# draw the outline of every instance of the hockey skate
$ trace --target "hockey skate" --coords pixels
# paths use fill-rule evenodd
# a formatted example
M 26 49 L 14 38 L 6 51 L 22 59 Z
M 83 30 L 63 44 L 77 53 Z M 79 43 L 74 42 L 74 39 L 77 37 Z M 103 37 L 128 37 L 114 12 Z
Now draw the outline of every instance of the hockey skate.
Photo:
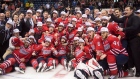
M 133 77 L 134 75 L 134 70 L 129 70 L 128 73 L 128 77 Z
M 72 67 L 72 65 L 71 60 L 68 64 L 68 69 L 66 70 L 71 71 Z
M 45 62 L 41 70 L 41 72 L 45 72 L 43 71 L 47 68 L 47 64 Z
M 56 62 L 57 61 L 53 60 L 53 69 L 57 68 L 56 67 Z
M 82 72 L 78 70 L 76 70 L 76 75 L 81 79 L 88 79 L 83 75 L 85 74 L 80 73 Z
M 4 75 L 5 73 L 5 71 L 4 70 L 0 68 L 0 75 Z
M 37 66 L 36 72 L 40 72 L 41 69 L 43 65 L 43 63 L 39 63 L 38 68 Z
M 52 66 L 50 66 L 44 70 L 46 72 L 53 69 L 55 67 Z
M 20 73 L 24 74 L 25 72 L 25 70 L 18 67 L 15 67 L 15 70 Z
M 107 79 L 117 79 L 119 77 L 116 75 L 112 75 Z
M 64 59 L 64 69 L 67 70 L 68 70 L 67 63 L 66 59 L 65 61 Z

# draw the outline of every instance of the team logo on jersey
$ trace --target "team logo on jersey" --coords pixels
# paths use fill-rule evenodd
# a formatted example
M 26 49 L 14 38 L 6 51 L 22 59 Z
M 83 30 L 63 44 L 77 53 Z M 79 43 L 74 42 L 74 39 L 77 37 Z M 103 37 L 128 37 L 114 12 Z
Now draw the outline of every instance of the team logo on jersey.
M 25 48 L 20 48 L 20 53 L 25 55 L 29 54 L 28 53 Z
M 66 54 L 66 51 L 64 50 L 60 50 L 59 53 L 60 55 L 65 54 Z
M 74 37 L 74 34 L 70 34 L 69 36 L 69 40 L 70 39 Z
M 104 48 L 106 52 L 109 48 L 110 50 L 110 45 L 109 44 L 105 44 L 104 47 Z
M 45 54 L 50 54 L 51 52 L 51 50 L 42 50 L 42 53 Z

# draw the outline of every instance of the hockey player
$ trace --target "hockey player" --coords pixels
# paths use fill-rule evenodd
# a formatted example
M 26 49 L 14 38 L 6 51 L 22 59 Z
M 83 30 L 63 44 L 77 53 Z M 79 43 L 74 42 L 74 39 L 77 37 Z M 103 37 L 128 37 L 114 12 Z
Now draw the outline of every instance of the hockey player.
M 82 17 L 82 12 L 81 11 L 77 11 L 76 14 L 77 23 L 80 24 L 82 24 L 82 20 L 81 15 Z
M 69 21 L 68 21 L 68 19 L 66 15 L 67 13 L 63 11 L 60 13 L 61 15 L 60 17 L 55 20 L 56 25 L 57 25 L 61 22 L 66 26 L 68 24 Z M 57 27 L 57 26 L 56 27 Z
M 38 41 L 38 43 L 44 43 L 44 41 L 46 37 L 51 39 L 53 45 L 54 43 L 54 29 L 55 31 L 54 27 L 55 28 L 54 24 L 51 24 L 48 29 L 48 31 L 47 31 L 44 33 L 43 33 L 41 37 Z
M 58 52 L 59 53 L 55 56 L 56 58 L 59 62 L 59 64 L 60 62 L 62 66 L 63 65 L 66 71 L 67 69 L 67 56 L 66 56 L 68 52 L 68 48 L 67 44 L 68 46 L 67 39 L 65 36 L 62 36 L 60 40 L 60 42 L 56 47 L 56 48 Z
M 81 24 L 77 23 L 77 19 L 76 18 L 72 18 L 71 23 L 75 28 L 76 30 L 79 26 L 80 27 Z
M 90 48 L 91 53 L 92 51 L 91 56 L 97 57 L 96 58 L 98 61 L 98 53 L 100 52 L 104 52 L 104 48 L 102 42 L 101 36 L 97 34 L 95 34 L 95 32 L 94 28 L 90 27 L 88 27 L 87 30 L 87 37 L 85 38 L 86 46 L 87 44 Z
M 116 37 L 116 36 L 109 34 L 109 30 L 105 27 L 102 27 L 101 30 L 101 34 L 103 41 L 103 42 L 105 53 L 101 54 L 99 55 L 101 55 L 100 58 L 101 61 L 99 61 L 100 65 L 104 68 L 105 71 L 108 65 L 110 67 L 108 67 L 110 71 L 110 75 L 112 75 L 108 78 L 111 79 L 116 79 L 118 77 L 122 77 L 131 76 L 129 77 L 133 76 L 133 73 L 132 72 L 124 71 L 123 72 L 122 67 L 128 60 L 128 54 L 126 50 L 124 49 L 126 48 L 123 48 L 120 42 L 119 38 Z
M 55 68 L 55 64 L 57 64 L 55 62 L 56 60 L 52 58 L 52 53 L 55 57 L 56 55 L 57 57 L 58 53 L 57 51 L 51 43 L 51 39 L 46 37 L 45 38 L 44 42 L 45 40 L 45 42 L 42 46 L 42 44 L 36 47 L 35 52 L 38 52 L 38 56 L 37 60 L 39 64 L 37 69 L 35 70 L 38 72 L 40 72 L 41 70 L 41 72 L 50 70 L 54 68 Z
M 23 38 L 19 35 L 20 31 L 18 29 L 14 29 L 13 31 L 13 35 L 9 40 L 9 48 L 8 48 L 3 56 L 3 58 L 4 60 L 7 55 L 12 53 L 12 52 L 15 48 L 14 44 L 13 46 L 12 43 L 12 39 L 16 37 L 20 39 L 21 39 Z
M 80 61 L 84 62 L 85 64 L 89 59 L 93 58 L 91 56 L 90 58 L 88 54 L 90 54 L 90 51 L 88 46 L 85 46 L 85 41 L 84 40 L 80 38 L 78 42 L 79 44 L 78 48 L 77 46 L 76 49 L 73 54 L 74 56 L 74 58 L 73 59 L 69 61 L 68 66 L 68 71 L 69 71 L 73 68 L 75 68 Z
M 36 28 L 37 22 L 41 22 L 42 21 L 42 17 L 41 16 L 42 12 L 41 9 L 39 9 L 37 10 L 35 15 L 33 15 L 33 21 L 35 25 Z
M 88 77 L 93 77 L 95 79 L 104 79 L 103 74 L 103 69 L 102 68 L 94 58 L 90 59 L 87 63 L 81 63 L 83 62 L 78 63 L 77 67 L 75 69 L 74 73 L 74 77 L 76 77 L 78 79 L 88 79 Z
M 102 27 L 107 27 L 110 33 L 113 35 L 117 36 L 119 39 L 124 38 L 125 34 L 123 32 L 119 31 L 118 30 L 119 27 L 117 23 L 113 22 L 109 22 L 109 17 L 105 16 L 104 15 L 101 19 L 102 23 Z
M 11 67 L 14 66 L 15 66 L 15 70 L 21 73 L 25 73 L 26 66 L 25 65 L 29 60 L 31 56 L 33 51 L 32 50 L 29 45 L 30 43 L 27 41 L 24 42 L 24 46 L 22 43 L 19 38 L 16 37 L 12 39 L 12 44 L 16 47 L 13 51 L 12 54 L 7 55 L 4 62 L 0 64 L 0 74 L 4 74 L 6 69 L 9 68 L 10 68 L 11 71 Z M 10 72 L 9 70 L 8 72 Z
M 77 31 L 73 25 L 71 24 L 66 25 L 68 26 L 67 32 L 69 43 L 72 41 L 75 36 L 77 32 Z

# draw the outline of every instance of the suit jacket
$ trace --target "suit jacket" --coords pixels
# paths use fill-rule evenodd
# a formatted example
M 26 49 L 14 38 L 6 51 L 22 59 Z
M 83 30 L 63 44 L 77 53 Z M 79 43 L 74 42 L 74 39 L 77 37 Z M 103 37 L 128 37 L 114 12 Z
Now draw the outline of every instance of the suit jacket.
M 9 41 L 10 36 L 7 40 L 7 34 L 6 33 L 5 26 L 1 26 L 0 29 L 0 44 L 2 45 L 7 41 Z M 9 35 L 11 35 L 10 32 L 9 30 Z
M 25 37 L 25 33 L 26 35 L 27 31 L 28 33 L 31 27 L 31 24 L 28 22 L 27 22 L 23 19 L 21 20 L 19 25 L 20 25 L 21 36 L 24 37 Z
M 124 26 L 126 24 L 126 27 L 124 27 L 123 31 L 125 32 L 127 40 L 128 39 L 132 39 L 136 37 L 139 32 L 140 34 L 140 18 L 137 16 L 133 14 L 132 14 L 129 16 L 128 17 L 125 16 L 121 18 L 119 18 L 115 17 L 112 13 L 111 16 L 111 20 L 112 18 L 115 22 L 120 23 L 124 23 Z M 126 22 L 126 18 L 127 19 L 128 18 L 127 24 Z

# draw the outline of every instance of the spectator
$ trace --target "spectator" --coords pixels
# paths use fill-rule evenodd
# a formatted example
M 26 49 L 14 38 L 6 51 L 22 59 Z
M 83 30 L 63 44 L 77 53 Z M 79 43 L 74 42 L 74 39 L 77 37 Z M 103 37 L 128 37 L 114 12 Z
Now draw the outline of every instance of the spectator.
M 0 13 L 0 26 L 5 26 L 6 23 L 5 18 L 5 14 L 4 13 Z
M 10 29 L 12 28 L 13 23 L 11 19 L 9 19 L 6 24 L 5 26 L 1 26 L 0 29 L 0 57 L 2 62 L 3 60 L 3 58 L 2 57 L 8 47 L 9 43 L 9 39 L 11 35 Z
M 10 18 L 11 20 L 11 15 L 10 10 L 6 10 L 8 11 L 5 11 L 5 19 L 6 23 Z

